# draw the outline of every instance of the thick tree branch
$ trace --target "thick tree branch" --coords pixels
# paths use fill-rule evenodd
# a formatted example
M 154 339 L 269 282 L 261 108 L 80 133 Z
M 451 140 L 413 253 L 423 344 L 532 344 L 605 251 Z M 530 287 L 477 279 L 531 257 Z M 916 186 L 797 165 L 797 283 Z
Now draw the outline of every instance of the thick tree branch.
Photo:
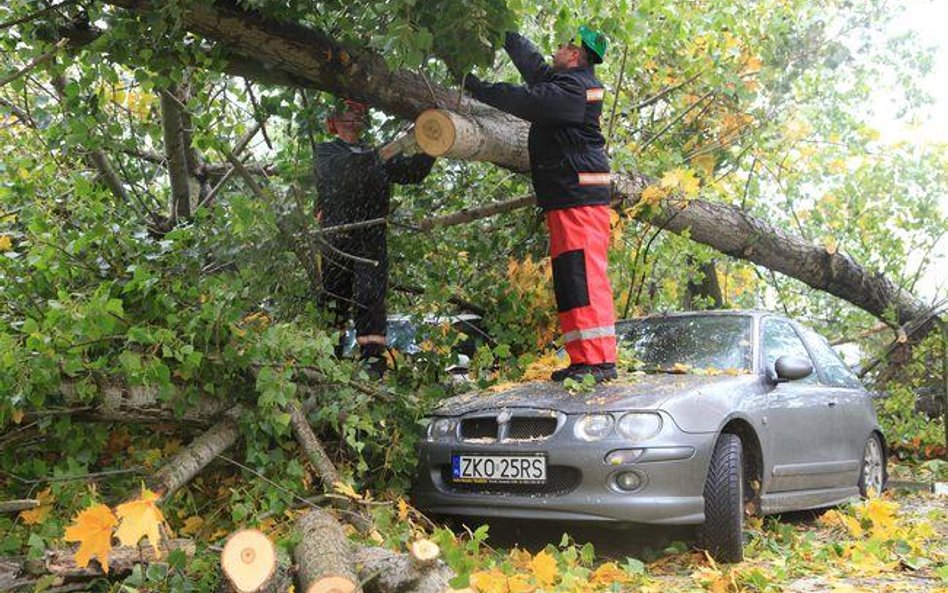
M 179 104 L 178 91 L 177 86 L 159 91 L 164 143 L 167 167 L 171 190 L 169 211 L 172 224 L 188 219 L 190 215 L 190 189 L 188 180 L 189 171 L 184 140 L 182 110 Z

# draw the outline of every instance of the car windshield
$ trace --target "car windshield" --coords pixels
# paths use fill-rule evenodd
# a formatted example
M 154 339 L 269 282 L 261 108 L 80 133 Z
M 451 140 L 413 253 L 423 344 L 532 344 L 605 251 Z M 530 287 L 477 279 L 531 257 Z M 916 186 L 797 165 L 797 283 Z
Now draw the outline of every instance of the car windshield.
M 620 323 L 617 328 L 622 345 L 626 348 L 631 348 L 642 370 L 656 372 L 686 372 L 691 369 L 700 370 L 737 371 L 748 372 L 752 370 L 751 335 L 751 317 L 714 315 L 653 318 Z

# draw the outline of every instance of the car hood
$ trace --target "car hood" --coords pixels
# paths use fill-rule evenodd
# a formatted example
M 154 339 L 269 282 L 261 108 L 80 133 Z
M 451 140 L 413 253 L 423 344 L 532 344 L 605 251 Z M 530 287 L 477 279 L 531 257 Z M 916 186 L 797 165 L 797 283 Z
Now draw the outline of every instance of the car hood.
M 524 408 L 557 410 L 569 414 L 596 411 L 611 411 L 657 409 L 670 399 L 698 396 L 704 393 L 717 393 L 730 391 L 729 387 L 743 385 L 757 380 L 755 375 L 722 375 L 718 376 L 675 374 L 648 374 L 650 375 L 626 377 L 621 380 L 600 385 L 590 392 L 572 393 L 563 388 L 562 384 L 551 382 L 535 382 L 520 384 L 499 390 L 467 393 L 450 398 L 440 403 L 431 415 L 456 416 L 480 410 L 502 408 Z

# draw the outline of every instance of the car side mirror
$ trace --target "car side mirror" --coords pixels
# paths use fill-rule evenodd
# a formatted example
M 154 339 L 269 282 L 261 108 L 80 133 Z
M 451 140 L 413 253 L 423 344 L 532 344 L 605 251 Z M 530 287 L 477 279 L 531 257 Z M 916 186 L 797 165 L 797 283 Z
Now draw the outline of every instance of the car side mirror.
M 775 369 L 777 382 L 793 381 L 805 378 L 811 375 L 814 369 L 810 361 L 801 357 L 785 355 L 778 358 L 775 363 Z

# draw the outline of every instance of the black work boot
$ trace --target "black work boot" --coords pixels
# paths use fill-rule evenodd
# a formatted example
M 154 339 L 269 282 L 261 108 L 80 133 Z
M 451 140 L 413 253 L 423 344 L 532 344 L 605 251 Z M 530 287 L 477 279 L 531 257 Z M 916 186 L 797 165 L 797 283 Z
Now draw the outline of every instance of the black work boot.
M 563 381 L 567 378 L 582 382 L 585 375 L 592 375 L 596 383 L 601 383 L 617 379 L 617 371 L 614 363 L 602 363 L 593 365 L 581 364 L 572 364 L 566 368 L 555 371 L 551 374 L 551 379 L 558 382 Z
M 376 345 L 366 345 L 361 347 L 359 360 L 360 365 L 369 377 L 371 379 L 380 381 L 384 376 L 384 374 L 387 369 L 387 361 L 385 355 L 385 347 Z

